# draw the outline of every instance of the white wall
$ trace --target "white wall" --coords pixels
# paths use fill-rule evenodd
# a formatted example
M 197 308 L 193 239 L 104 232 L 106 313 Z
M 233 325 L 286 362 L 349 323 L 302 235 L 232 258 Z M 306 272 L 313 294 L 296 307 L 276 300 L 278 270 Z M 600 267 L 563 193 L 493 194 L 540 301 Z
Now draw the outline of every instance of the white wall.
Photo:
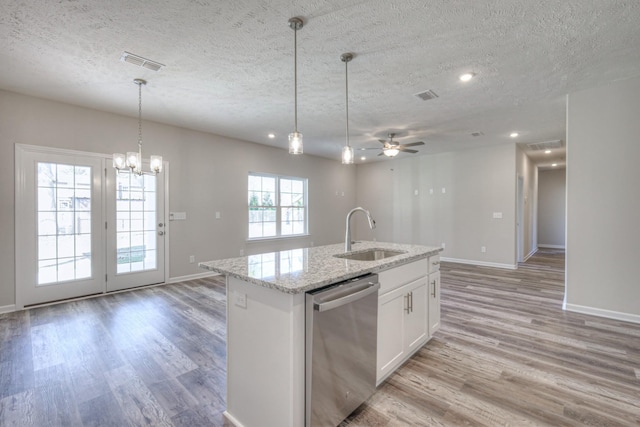
M 516 180 L 515 145 L 511 144 L 442 154 L 400 158 L 357 166 L 357 204 L 370 210 L 377 222 L 377 229 L 369 231 L 364 220 L 354 217 L 358 239 L 375 237 L 379 240 L 435 246 L 447 245 L 441 256 L 446 258 L 483 264 L 514 267 L 515 263 L 515 186 Z M 493 212 L 502 212 L 502 219 L 493 219 Z M 487 248 L 486 254 L 479 251 L 483 245 Z
M 172 278 L 201 273 L 196 264 L 188 264 L 189 255 L 195 255 L 197 261 L 237 256 L 242 248 L 248 254 L 295 247 L 336 243 L 343 239 L 345 215 L 355 204 L 355 167 L 342 165 L 337 161 L 306 155 L 294 158 L 284 150 L 152 122 L 145 121 L 143 125 L 144 139 L 144 152 L 161 154 L 170 164 L 170 211 L 187 211 L 187 220 L 170 222 L 170 269 Z M 14 234 L 14 144 L 19 143 L 54 147 L 107 154 L 117 151 L 122 152 L 135 148 L 137 143 L 137 119 L 35 98 L 0 90 L 0 200 L 0 269 L 3 279 L 0 283 L 0 307 L 15 304 Z M 249 171 L 274 173 L 309 178 L 310 237 L 277 242 L 247 243 L 247 175 Z M 215 211 L 221 211 L 222 220 L 214 220 Z
M 537 168 L 528 156 L 520 148 L 516 148 L 516 172 L 518 177 L 522 177 L 523 181 L 523 203 L 522 222 L 520 225 L 522 229 L 522 238 L 520 244 L 521 253 L 524 260 L 535 252 L 537 248 L 537 219 L 538 191 L 538 183 Z M 516 204 L 518 202 L 516 197 Z
M 565 248 L 566 177 L 566 171 L 563 167 L 562 169 L 544 170 L 540 171 L 538 175 L 538 246 L 542 247 Z
M 640 78 L 616 82 L 605 86 L 568 95 L 567 140 L 567 238 L 566 308 L 570 310 L 581 311 L 640 322 L 640 227 L 638 221 L 640 210 L 638 163 L 640 156 L 640 121 L 637 116 L 640 111 Z

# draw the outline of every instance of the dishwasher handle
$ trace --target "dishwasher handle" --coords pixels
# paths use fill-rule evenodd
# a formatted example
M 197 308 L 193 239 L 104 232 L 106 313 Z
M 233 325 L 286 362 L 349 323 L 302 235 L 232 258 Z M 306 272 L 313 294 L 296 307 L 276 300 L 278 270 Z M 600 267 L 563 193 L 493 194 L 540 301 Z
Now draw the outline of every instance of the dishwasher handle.
M 314 310 L 321 312 L 331 310 L 350 303 L 361 298 L 378 291 L 380 284 L 372 282 L 367 283 L 353 288 L 353 292 L 335 299 L 329 299 L 316 303 L 314 301 Z

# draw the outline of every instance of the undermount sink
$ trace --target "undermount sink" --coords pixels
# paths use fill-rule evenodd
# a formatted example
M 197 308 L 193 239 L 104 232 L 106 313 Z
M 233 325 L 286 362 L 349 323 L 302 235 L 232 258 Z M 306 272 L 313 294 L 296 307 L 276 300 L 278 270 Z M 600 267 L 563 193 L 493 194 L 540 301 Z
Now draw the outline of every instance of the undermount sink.
M 407 253 L 404 251 L 399 251 L 379 249 L 369 249 L 363 251 L 353 252 L 338 254 L 334 255 L 334 257 L 346 259 L 350 260 L 365 261 L 373 261 L 380 260 L 391 257 Z

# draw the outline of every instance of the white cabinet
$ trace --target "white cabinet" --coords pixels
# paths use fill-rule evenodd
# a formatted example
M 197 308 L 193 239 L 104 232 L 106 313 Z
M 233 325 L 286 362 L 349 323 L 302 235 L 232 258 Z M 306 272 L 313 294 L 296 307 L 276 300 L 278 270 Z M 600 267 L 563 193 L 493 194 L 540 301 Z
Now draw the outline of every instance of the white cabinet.
M 427 286 L 426 276 L 387 293 L 379 298 L 378 321 L 377 381 L 380 382 L 416 350 L 420 348 L 428 339 Z
M 424 259 L 379 273 L 381 288 L 379 295 L 378 320 L 377 381 L 378 385 L 382 381 L 427 341 L 429 337 L 428 318 L 428 268 L 427 259 Z
M 428 284 L 429 293 L 428 298 L 428 314 L 429 336 L 431 337 L 440 327 L 440 272 L 438 271 L 429 275 Z
M 429 336 L 431 337 L 440 327 L 440 267 L 440 256 L 434 256 L 429 259 L 428 294 L 428 318 Z

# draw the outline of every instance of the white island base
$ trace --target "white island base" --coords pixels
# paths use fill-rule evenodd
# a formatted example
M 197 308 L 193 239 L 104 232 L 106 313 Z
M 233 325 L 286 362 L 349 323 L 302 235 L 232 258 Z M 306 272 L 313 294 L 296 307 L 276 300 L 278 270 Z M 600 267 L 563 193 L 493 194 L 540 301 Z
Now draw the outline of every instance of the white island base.
M 201 263 L 201 267 L 224 274 L 227 278 L 227 392 L 225 417 L 237 427 L 303 427 L 305 423 L 305 292 L 370 273 L 377 273 L 380 284 L 378 303 L 377 385 L 381 382 L 429 340 L 439 325 L 439 256 L 440 248 L 375 242 L 361 242 L 354 245 L 353 252 L 374 248 L 387 250 L 402 251 L 401 255 L 374 261 L 357 261 L 334 257 L 344 251 L 341 244 Z M 261 260 L 270 260 L 262 266 Z
M 305 293 L 289 294 L 245 282 L 236 278 L 227 276 L 227 407 L 224 415 L 237 427 L 270 426 L 297 427 L 304 426 L 305 406 Z M 242 308 L 235 303 L 240 299 L 246 298 L 246 308 Z

